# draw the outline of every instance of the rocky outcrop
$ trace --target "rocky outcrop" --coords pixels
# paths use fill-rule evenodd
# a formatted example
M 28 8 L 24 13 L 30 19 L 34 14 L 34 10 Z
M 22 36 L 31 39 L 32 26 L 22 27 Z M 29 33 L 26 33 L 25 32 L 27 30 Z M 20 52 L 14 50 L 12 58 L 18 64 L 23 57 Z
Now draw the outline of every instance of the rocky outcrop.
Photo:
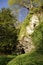
M 26 36 L 23 34 L 20 36 L 22 37 L 19 41 L 22 46 L 23 50 L 24 48 L 25 53 L 29 52 L 35 49 L 35 45 L 34 47 L 32 40 L 31 35 L 34 31 L 35 27 L 39 25 L 39 21 L 38 16 L 34 14 L 33 16 L 32 14 L 32 18 L 31 16 L 29 24 L 30 25 L 26 26 L 26 32 L 25 30 Z
M 32 42 L 31 37 L 25 37 L 21 40 L 20 41 L 20 45 L 21 43 L 23 50 L 24 48 L 25 53 L 32 51 L 31 50 L 35 48 Z
M 26 27 L 26 30 L 29 35 L 31 35 L 34 31 L 34 29 L 37 25 L 38 27 L 39 22 L 38 17 L 35 15 L 33 15 L 30 19 L 30 24 L 29 22 L 30 25 Z

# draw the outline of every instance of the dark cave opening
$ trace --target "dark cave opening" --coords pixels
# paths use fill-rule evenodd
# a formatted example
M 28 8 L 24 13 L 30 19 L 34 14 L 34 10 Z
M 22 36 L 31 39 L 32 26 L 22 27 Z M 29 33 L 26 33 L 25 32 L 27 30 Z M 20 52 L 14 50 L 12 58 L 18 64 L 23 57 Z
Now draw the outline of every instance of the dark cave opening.
M 23 48 L 21 50 L 22 55 L 23 54 L 25 53 L 25 52 Z

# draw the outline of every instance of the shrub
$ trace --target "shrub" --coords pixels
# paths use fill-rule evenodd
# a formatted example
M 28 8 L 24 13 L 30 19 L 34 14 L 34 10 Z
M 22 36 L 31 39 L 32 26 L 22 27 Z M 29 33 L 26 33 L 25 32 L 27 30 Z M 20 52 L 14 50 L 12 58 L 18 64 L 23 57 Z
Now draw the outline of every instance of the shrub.
M 42 54 L 43 52 L 43 22 L 41 22 L 35 29 L 34 33 L 32 34 L 32 38 L 33 42 L 36 47 L 37 51 L 41 52 Z

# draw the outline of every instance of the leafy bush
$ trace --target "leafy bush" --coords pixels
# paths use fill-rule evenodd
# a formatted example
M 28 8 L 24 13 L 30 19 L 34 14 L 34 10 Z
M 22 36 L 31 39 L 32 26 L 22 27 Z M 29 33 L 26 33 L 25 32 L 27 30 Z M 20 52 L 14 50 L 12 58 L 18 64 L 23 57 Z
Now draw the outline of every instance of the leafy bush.
M 16 44 L 17 40 L 17 31 L 15 27 L 16 26 L 14 26 L 11 24 L 6 24 L 4 25 L 0 25 L 0 52 L 2 52 L 7 53 L 5 52 L 10 53 L 11 53 L 13 52 L 11 51 L 16 49 L 17 42 Z
M 43 22 L 41 22 L 35 29 L 34 33 L 32 34 L 32 38 L 33 42 L 36 47 L 37 51 L 41 52 L 42 54 L 43 52 Z
M 12 10 L 3 8 L 0 12 L 0 52 L 3 53 L 7 54 L 8 52 L 10 54 L 15 51 L 17 43 L 18 43 L 18 39 L 17 41 L 19 29 L 16 28 L 16 21 L 17 21 L 15 17 L 13 17 L 12 13 L 11 15 L 11 11 Z

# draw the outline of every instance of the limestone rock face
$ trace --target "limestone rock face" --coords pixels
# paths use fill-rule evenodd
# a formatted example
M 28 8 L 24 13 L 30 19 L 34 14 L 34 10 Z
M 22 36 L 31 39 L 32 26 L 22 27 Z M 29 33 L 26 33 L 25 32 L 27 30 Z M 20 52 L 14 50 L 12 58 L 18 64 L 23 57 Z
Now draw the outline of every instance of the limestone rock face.
M 26 27 L 27 32 L 30 36 L 34 31 L 34 29 L 37 25 L 38 27 L 39 22 L 38 17 L 35 15 L 33 15 L 30 19 L 30 25 Z
M 33 44 L 32 45 L 32 41 L 30 37 L 25 37 L 21 40 L 20 41 L 20 45 L 21 43 L 23 48 L 25 52 L 25 53 L 29 52 L 35 48 Z
M 24 36 L 22 33 L 21 37 L 22 37 L 20 41 L 19 39 L 19 41 L 23 48 L 25 52 L 26 53 L 31 51 L 35 49 L 35 45 L 34 47 L 31 37 L 31 35 L 34 31 L 35 27 L 39 25 L 39 20 L 37 16 L 38 15 L 34 15 L 30 18 L 30 22 L 28 26 L 26 26 L 26 31 L 25 31 L 27 36 Z

